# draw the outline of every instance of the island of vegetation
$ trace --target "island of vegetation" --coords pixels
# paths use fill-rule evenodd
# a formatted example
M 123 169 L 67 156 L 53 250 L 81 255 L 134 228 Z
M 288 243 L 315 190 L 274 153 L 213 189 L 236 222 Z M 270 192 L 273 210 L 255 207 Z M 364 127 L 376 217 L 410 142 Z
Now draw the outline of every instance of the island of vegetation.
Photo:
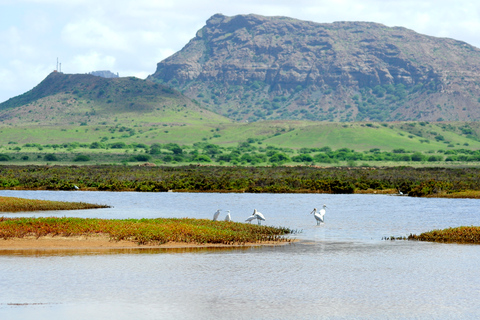
M 212 221 L 204 219 L 174 218 L 138 219 L 114 219 L 51 217 L 41 218 L 14 218 L 0 217 L 0 248 L 16 249 L 29 247 L 44 248 L 43 243 L 54 243 L 49 245 L 55 247 L 84 247 L 90 245 L 101 247 L 109 247 L 156 246 L 174 244 L 182 246 L 234 246 L 257 245 L 286 243 L 292 241 L 287 235 L 294 232 L 290 229 L 233 222 L 217 221 Z
M 480 227 L 476 226 L 460 226 L 462 227 L 449 228 L 441 230 L 435 230 L 427 232 L 422 233 L 419 235 L 415 235 L 411 234 L 408 238 L 408 240 L 428 241 L 433 242 L 451 243 L 472 244 L 480 244 Z
M 28 199 L 13 197 L 8 197 L 0 196 L 0 212 L 10 212 L 33 211 L 39 211 L 62 210 L 75 210 L 84 209 L 105 208 L 110 207 L 106 205 L 92 204 L 81 202 L 70 202 L 56 201 L 42 200 Z

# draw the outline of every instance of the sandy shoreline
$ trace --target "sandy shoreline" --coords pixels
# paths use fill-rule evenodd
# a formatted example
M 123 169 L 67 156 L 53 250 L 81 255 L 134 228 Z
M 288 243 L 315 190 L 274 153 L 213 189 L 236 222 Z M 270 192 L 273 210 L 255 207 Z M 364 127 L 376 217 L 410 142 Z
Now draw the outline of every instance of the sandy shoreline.
M 215 248 L 225 248 L 240 247 L 284 245 L 291 242 L 277 242 L 273 241 L 265 242 L 238 244 L 203 244 L 191 243 L 171 242 L 159 245 L 139 245 L 135 242 L 131 241 L 111 241 L 107 235 L 93 235 L 91 236 L 72 236 L 68 237 L 56 236 L 44 236 L 37 239 L 36 237 L 14 238 L 6 240 L 0 238 L 0 250 L 36 250 L 63 249 L 67 250 L 90 249 L 94 250 L 103 249 L 121 249 L 144 248 L 206 248 L 210 247 Z

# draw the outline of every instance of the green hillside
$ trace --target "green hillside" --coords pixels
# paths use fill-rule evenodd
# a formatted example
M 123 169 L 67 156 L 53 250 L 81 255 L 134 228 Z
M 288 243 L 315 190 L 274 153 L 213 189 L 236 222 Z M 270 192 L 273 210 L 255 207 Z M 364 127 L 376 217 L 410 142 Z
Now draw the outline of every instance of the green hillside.
M 42 164 L 54 162 L 59 164 L 86 163 L 135 163 L 148 161 L 158 164 L 205 163 L 232 165 L 311 164 L 339 165 L 355 163 L 373 165 L 428 165 L 434 164 L 475 165 L 480 162 L 480 122 L 357 122 L 351 123 L 280 120 L 251 122 L 236 122 L 207 110 L 173 89 L 149 81 L 132 78 L 107 79 L 90 75 L 71 75 L 52 73 L 36 87 L 24 94 L 0 104 L 0 162 L 23 164 Z
M 169 123 L 167 124 L 183 125 L 187 117 L 189 124 L 206 122 L 221 123 L 229 123 L 230 120 L 200 107 L 194 102 L 180 93 L 168 87 L 132 77 L 108 79 L 91 75 L 73 74 L 65 74 L 54 72 L 33 89 L 21 95 L 0 104 L 0 125 L 5 126 L 20 126 L 24 127 L 37 126 L 62 126 L 115 125 L 120 122 L 146 126 Z

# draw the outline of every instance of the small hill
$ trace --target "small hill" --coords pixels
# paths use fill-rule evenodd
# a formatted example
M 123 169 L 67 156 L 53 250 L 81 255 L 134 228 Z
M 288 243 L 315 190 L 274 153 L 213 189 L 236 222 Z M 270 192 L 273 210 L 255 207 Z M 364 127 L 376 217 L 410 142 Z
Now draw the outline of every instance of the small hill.
M 146 124 L 150 123 L 169 122 L 191 123 L 197 121 L 229 122 L 229 120 L 202 108 L 185 96 L 169 87 L 132 77 L 116 78 L 107 78 L 86 74 L 65 74 L 57 72 L 53 72 L 44 79 L 41 83 L 31 90 L 0 104 L 0 123 L 20 126 L 36 124 L 41 125 L 58 125 L 79 124 L 86 125 L 102 123 L 110 124 L 120 119 Z
M 237 120 L 249 120 L 300 119 L 325 121 L 480 121 L 480 50 L 464 42 L 451 39 L 431 37 L 400 27 L 392 27 L 370 22 L 337 22 L 324 24 L 298 20 L 286 17 L 267 17 L 256 15 L 241 15 L 230 17 L 218 14 L 209 19 L 206 24 L 182 50 L 158 63 L 156 71 L 148 79 L 174 87 L 213 111 Z

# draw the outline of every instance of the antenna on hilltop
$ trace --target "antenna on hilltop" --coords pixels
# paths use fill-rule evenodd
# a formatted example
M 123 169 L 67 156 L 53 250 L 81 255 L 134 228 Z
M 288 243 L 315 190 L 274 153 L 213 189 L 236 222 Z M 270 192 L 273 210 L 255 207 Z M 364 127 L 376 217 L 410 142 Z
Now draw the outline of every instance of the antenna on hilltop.
M 60 64 L 57 56 L 56 69 L 55 68 L 54 72 L 58 72 L 61 73 L 61 62 Z

